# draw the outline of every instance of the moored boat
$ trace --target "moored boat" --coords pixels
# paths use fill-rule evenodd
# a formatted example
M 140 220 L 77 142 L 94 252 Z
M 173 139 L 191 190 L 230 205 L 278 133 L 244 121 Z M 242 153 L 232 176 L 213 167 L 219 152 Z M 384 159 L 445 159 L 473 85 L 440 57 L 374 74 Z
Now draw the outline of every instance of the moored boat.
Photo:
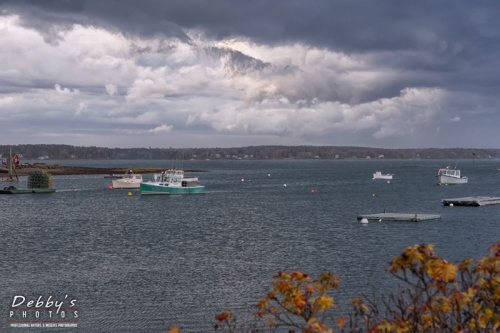
M 445 167 L 447 168 L 440 168 L 437 175 L 438 179 L 438 185 L 453 185 L 464 184 L 468 183 L 468 178 L 465 176 L 461 176 L 461 173 L 459 169 L 452 168 L 449 166 Z
M 199 180 L 196 178 L 184 178 L 184 174 L 183 170 L 175 169 L 170 169 L 163 172 L 159 175 L 155 175 L 155 181 L 151 182 L 144 182 L 140 184 L 140 189 L 141 195 L 162 194 L 178 195 L 179 194 L 198 194 L 205 193 L 205 186 L 199 185 L 191 185 Z
M 380 171 L 376 171 L 373 175 L 373 179 L 380 179 L 391 180 L 393 178 L 393 174 L 382 174 Z
M 143 180 L 142 175 L 138 174 L 134 174 L 132 170 L 130 170 L 121 178 L 112 180 L 112 185 L 113 189 L 139 189 L 140 185 Z

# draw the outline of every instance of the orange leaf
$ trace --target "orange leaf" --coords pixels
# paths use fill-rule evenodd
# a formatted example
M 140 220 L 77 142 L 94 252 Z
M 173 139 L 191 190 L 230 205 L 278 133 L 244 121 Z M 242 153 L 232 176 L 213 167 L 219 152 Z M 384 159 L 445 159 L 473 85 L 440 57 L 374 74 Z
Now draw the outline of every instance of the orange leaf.
M 179 327 L 175 326 L 173 326 L 169 329 L 169 333 L 179 333 L 180 331 Z

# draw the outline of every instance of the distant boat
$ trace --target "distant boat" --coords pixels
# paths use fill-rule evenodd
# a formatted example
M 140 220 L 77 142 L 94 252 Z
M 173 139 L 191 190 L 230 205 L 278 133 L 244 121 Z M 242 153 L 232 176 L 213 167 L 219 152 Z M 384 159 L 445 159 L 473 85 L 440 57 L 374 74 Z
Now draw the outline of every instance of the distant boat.
M 373 175 L 373 179 L 380 179 L 389 180 L 393 179 L 393 174 L 383 174 L 379 171 L 376 171 Z
M 184 171 L 177 169 L 170 169 L 163 172 L 159 175 L 155 175 L 155 181 L 151 182 L 144 182 L 140 184 L 141 195 L 162 194 L 176 195 L 181 194 L 196 194 L 205 193 L 205 186 L 199 185 L 192 185 L 189 183 L 194 183 L 198 181 L 198 178 L 184 178 Z
M 448 166 L 445 168 L 440 168 L 437 175 L 438 179 L 438 184 L 441 185 L 451 185 L 464 184 L 468 183 L 468 178 L 465 176 L 461 176 L 461 174 L 460 170 L 455 168 L 450 168 L 452 167 Z
M 142 175 L 138 174 L 134 174 L 132 170 L 130 170 L 120 179 L 112 180 L 112 183 L 113 189 L 138 189 L 140 188 L 140 184 L 143 180 Z

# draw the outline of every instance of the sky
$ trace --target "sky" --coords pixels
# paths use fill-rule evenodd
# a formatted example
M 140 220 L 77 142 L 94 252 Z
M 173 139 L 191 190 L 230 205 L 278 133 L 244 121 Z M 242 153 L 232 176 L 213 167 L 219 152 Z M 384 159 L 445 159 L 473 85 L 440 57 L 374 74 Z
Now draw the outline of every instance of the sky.
M 456 147 L 473 148 L 500 148 L 500 2 L 496 1 L 304 0 L 117 0 L 95 1 L 74 0 L 16 1 L 0 0 L 0 143 L 5 144 L 69 144 L 78 146 L 179 148 L 198 147 L 232 147 L 256 145 L 320 145 L 398 148 Z

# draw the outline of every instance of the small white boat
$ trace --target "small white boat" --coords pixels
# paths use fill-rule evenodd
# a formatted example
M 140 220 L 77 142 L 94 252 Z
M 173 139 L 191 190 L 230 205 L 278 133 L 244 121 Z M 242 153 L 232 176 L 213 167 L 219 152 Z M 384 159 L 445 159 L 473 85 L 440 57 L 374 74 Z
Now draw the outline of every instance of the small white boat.
M 138 174 L 134 174 L 132 170 L 130 170 L 120 179 L 116 179 L 112 180 L 112 183 L 113 189 L 139 189 L 140 185 L 143 180 L 142 175 Z
M 460 170 L 458 169 L 452 168 L 449 166 L 445 167 L 447 168 L 440 168 L 437 175 L 438 179 L 438 185 L 451 185 L 464 184 L 468 183 L 468 178 L 465 176 L 461 176 Z
M 377 179 L 392 180 L 393 178 L 393 174 L 383 174 L 379 171 L 377 171 L 373 174 L 373 178 L 374 180 Z

